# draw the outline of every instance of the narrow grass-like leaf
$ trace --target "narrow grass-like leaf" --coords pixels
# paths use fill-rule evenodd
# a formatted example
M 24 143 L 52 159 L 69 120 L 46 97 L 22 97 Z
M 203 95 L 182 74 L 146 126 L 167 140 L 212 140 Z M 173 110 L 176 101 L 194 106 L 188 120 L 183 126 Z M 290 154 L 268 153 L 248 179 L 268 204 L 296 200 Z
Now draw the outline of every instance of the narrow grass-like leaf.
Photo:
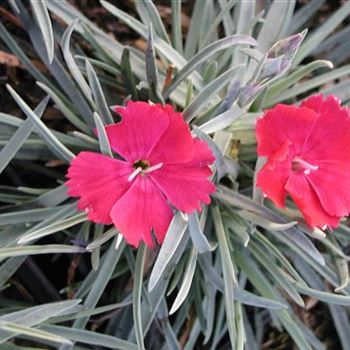
M 130 350 L 139 350 L 138 346 L 132 343 L 110 335 L 101 334 L 94 331 L 80 330 L 74 328 L 68 327 L 59 326 L 51 325 L 44 325 L 40 328 L 50 332 L 70 339 L 73 341 L 80 342 L 86 344 L 106 347 L 111 349 Z
M 76 55 L 73 57 L 77 60 L 84 62 L 87 60 L 89 61 L 92 66 L 95 66 L 102 69 L 107 72 L 113 75 L 118 76 L 121 72 L 121 70 L 111 65 L 100 60 L 94 58 L 88 57 L 81 55 Z
M 301 6 L 299 10 L 295 12 L 288 28 L 288 32 L 289 34 L 293 34 L 302 29 L 306 22 L 314 15 L 315 15 L 325 2 L 325 0 L 311 0 L 310 2 Z
M 158 82 L 158 73 L 156 61 L 155 54 L 153 39 L 153 33 L 152 24 L 149 27 L 149 34 L 147 42 L 146 54 L 146 74 L 147 80 L 149 87 L 149 98 L 151 101 L 164 103 L 163 99 L 160 93 Z
M 255 242 L 251 241 L 249 245 L 250 251 L 254 254 L 256 261 L 259 261 L 273 278 L 276 284 L 280 286 L 292 299 L 296 303 L 303 308 L 305 306 L 303 300 L 294 286 L 285 275 L 275 262 L 271 261 L 271 259 L 268 254 L 265 253 L 264 250 L 259 247 Z
M 248 211 L 243 210 L 238 212 L 239 215 L 244 218 L 264 228 L 274 231 L 280 231 L 288 229 L 298 224 L 298 222 L 297 221 L 293 221 L 286 223 L 279 223 L 273 222 L 260 216 L 255 214 Z
M 104 0 L 100 0 L 102 6 L 106 8 L 107 10 L 129 26 L 145 39 L 147 38 L 148 32 L 147 27 L 125 12 L 112 5 L 112 4 Z M 187 62 L 185 58 L 170 45 L 156 35 L 154 35 L 154 45 L 156 49 L 178 68 L 180 69 L 185 66 Z M 197 87 L 201 87 L 201 79 L 199 74 L 195 72 L 192 77 L 194 85 Z
M 5 286 L 7 282 L 24 262 L 27 258 L 27 256 L 22 256 L 18 257 L 15 257 L 7 259 L 6 261 L 1 264 L 0 269 L 0 291 Z
M 29 242 L 33 240 L 41 238 L 56 232 L 58 232 L 76 225 L 85 221 L 86 221 L 87 215 L 84 211 L 83 213 L 78 213 L 73 216 L 63 220 L 54 223 L 43 228 L 25 235 L 19 239 L 18 243 L 21 244 Z
M 216 245 L 214 244 L 209 243 L 208 239 L 207 239 L 202 230 L 198 219 L 198 214 L 196 213 L 191 213 L 193 214 L 189 214 L 189 230 L 191 237 L 193 243 L 196 249 L 200 254 L 203 253 L 213 251 L 216 247 Z
M 40 71 L 32 62 L 23 51 L 10 34 L 6 29 L 4 25 L 0 21 L 0 35 L 1 39 L 5 42 L 8 47 L 20 60 L 34 78 L 43 82 L 57 93 L 58 91 L 51 81 L 43 74 Z
M 86 248 L 87 251 L 91 251 L 99 247 L 112 238 L 119 233 L 118 232 L 114 227 L 108 230 L 103 234 L 88 245 Z
M 203 20 L 203 17 L 210 2 L 195 1 L 193 9 L 191 15 L 191 20 L 189 28 L 187 32 L 186 37 L 184 52 L 186 58 L 190 58 L 194 56 L 199 46 L 200 35 L 200 31 L 199 29 Z
M 224 18 L 239 1 L 237 0 L 228 0 L 221 8 L 219 13 L 216 16 L 214 20 L 208 29 L 203 40 L 202 44 L 203 46 L 207 45 L 215 32 L 217 31 L 220 24 L 223 20 Z M 232 33 L 233 32 L 229 33 L 232 34 Z
M 208 343 L 208 342 L 211 338 L 214 328 L 215 317 L 215 313 L 217 308 L 216 301 L 216 295 L 217 295 L 215 287 L 208 285 L 207 284 L 206 291 L 206 296 L 207 298 L 206 303 L 205 310 L 207 317 L 206 316 L 206 321 L 205 338 L 203 342 L 204 345 Z
M 82 309 L 78 309 L 78 311 L 74 309 L 70 310 L 59 315 L 54 317 L 50 317 L 50 318 L 46 323 L 54 324 L 59 323 L 65 322 L 83 317 L 89 316 L 93 316 L 112 311 L 128 306 L 132 304 L 132 300 L 126 300 L 119 303 L 118 303 L 102 306 L 87 310 Z
M 340 282 L 339 286 L 335 289 L 335 292 L 339 292 L 345 288 L 348 284 L 350 279 L 349 276 L 349 272 L 348 261 L 344 259 L 340 258 L 336 258 L 336 265 Z
M 13 322 L 29 326 L 34 326 L 46 321 L 50 318 L 54 316 L 59 315 L 72 309 L 82 301 L 79 299 L 74 299 L 72 300 L 60 301 L 27 308 L 22 310 L 10 313 L 0 316 L 0 320 L 5 321 Z
M 20 205 L 16 206 L 16 210 L 22 210 L 32 208 L 34 208 L 38 206 L 47 207 L 47 208 L 56 206 L 61 203 L 68 198 L 67 189 L 67 188 L 64 184 L 62 185 L 57 187 L 51 190 L 47 190 L 46 192 L 32 200 L 26 202 Z
M 92 66 L 88 60 L 86 60 L 85 63 L 88 79 L 89 83 L 94 99 L 95 100 L 97 109 L 101 116 L 104 122 L 104 124 L 112 124 L 114 123 L 110 110 L 108 106 L 100 83 L 98 79 L 97 75 Z
M 137 5 L 139 6 L 139 8 L 147 14 L 147 18 L 151 21 L 152 26 L 159 37 L 169 44 L 170 44 L 170 41 L 168 37 L 167 32 L 162 21 L 159 13 L 156 7 L 151 0 L 140 0 Z
M 282 253 L 278 246 L 275 245 L 272 240 L 267 237 L 262 233 L 258 230 L 256 230 L 254 234 L 254 239 L 258 241 L 262 248 L 271 258 L 275 257 L 284 268 L 285 270 L 289 272 L 292 277 L 297 281 L 303 285 L 306 285 L 305 282 L 299 274 L 292 265 L 288 258 Z
M 265 308 L 272 310 L 288 309 L 288 305 L 275 300 L 262 297 L 259 296 L 247 291 L 237 287 L 234 288 L 234 293 L 235 299 L 243 304 L 256 307 Z
M 316 48 L 314 50 L 312 54 L 317 55 L 323 52 L 330 52 L 329 56 L 328 57 L 333 55 L 332 49 L 336 49 L 346 43 L 346 40 L 350 32 L 350 27 L 348 26 L 336 32 L 330 36 Z
M 76 107 L 83 119 L 91 126 L 93 125 L 92 112 L 88 104 L 81 93 L 80 90 L 76 89 L 76 86 L 71 78 L 64 68 L 58 54 L 55 54 L 54 58 L 51 64 L 48 63 L 45 47 L 44 40 L 40 34 L 40 30 L 37 25 L 35 25 L 26 8 L 20 1 L 17 1 L 19 11 L 15 11 L 17 15 L 21 20 L 29 35 L 32 43 L 39 56 L 46 65 L 55 79 L 59 84 L 64 92 L 64 94 L 47 81 L 47 79 L 36 79 L 43 82 L 48 86 L 60 97 L 62 101 L 66 101 L 68 105 L 70 104 L 65 95 L 69 96 L 72 102 Z M 45 5 L 50 8 L 51 3 L 46 1 Z M 11 7 L 13 8 L 12 4 L 15 2 L 10 2 Z M 66 7 L 69 4 L 65 4 Z
M 208 100 L 225 86 L 232 78 L 238 69 L 242 68 L 242 66 L 236 66 L 229 69 L 222 74 L 205 87 L 192 101 L 185 109 L 183 112 L 184 118 L 187 122 L 191 121 L 199 111 L 208 106 Z
M 37 85 L 42 89 L 50 96 L 64 116 L 75 126 L 82 131 L 86 133 L 91 134 L 90 128 L 72 112 L 70 108 L 68 107 L 67 106 L 65 102 L 61 100 L 59 96 L 51 89 L 46 85 L 40 82 L 37 82 Z
M 182 53 L 183 51 L 182 27 L 181 8 L 181 1 L 173 0 L 171 0 L 171 5 L 172 27 L 172 43 L 174 47 L 178 52 Z
M 235 25 L 233 24 L 233 20 L 231 12 L 226 12 L 226 13 L 223 18 L 223 26 L 225 34 L 225 36 L 227 36 L 233 34 L 235 29 Z M 221 10 L 225 7 L 226 3 L 226 0 L 219 0 L 218 2 L 218 6 L 219 4 Z M 239 1 L 237 5 L 239 6 Z M 238 35 L 238 32 L 237 33 Z
M 94 118 L 98 133 L 98 135 L 100 147 L 101 152 L 106 155 L 112 158 L 113 158 L 113 155 L 110 147 L 109 142 L 105 128 L 99 115 L 95 112 L 94 114 Z
M 327 19 L 327 21 L 317 28 L 312 34 L 304 43 L 301 47 L 294 60 L 292 65 L 296 66 L 320 44 L 321 44 L 328 35 L 339 26 L 344 19 L 350 14 L 350 2 L 345 2 L 334 14 Z
M 192 99 L 193 93 L 193 85 L 191 81 L 189 81 L 188 84 L 186 94 L 185 104 L 185 108 L 190 104 Z
M 75 156 L 72 152 L 67 149 L 53 134 L 46 126 L 30 108 L 19 95 L 15 92 L 11 86 L 7 85 L 7 88 L 10 93 L 23 112 L 32 120 L 40 134 L 54 152 L 58 155 L 64 160 L 69 163 Z
M 267 298 L 259 296 L 238 287 L 233 287 L 234 296 L 235 300 L 240 302 L 243 304 L 252 306 L 256 307 L 267 308 L 273 310 L 284 309 L 288 308 L 288 305 L 276 300 L 276 298 L 272 299 L 272 297 Z M 206 278 L 207 278 L 214 288 L 224 293 L 224 284 L 223 280 L 216 271 L 208 262 L 205 255 L 201 255 L 198 259 L 203 271 L 205 271 Z
M 295 287 L 303 294 L 308 295 L 322 301 L 332 304 L 346 306 L 350 306 L 350 296 L 346 296 L 337 294 L 334 294 L 322 291 L 304 286 L 302 286 L 298 283 L 295 283 Z
M 109 66 L 115 73 L 116 69 L 118 73 L 119 71 L 119 66 L 117 62 L 116 63 L 116 58 L 111 54 L 109 50 L 105 48 L 99 40 L 99 37 L 94 29 L 94 26 L 92 22 L 85 23 L 87 22 L 82 22 L 83 34 L 86 40 L 91 44 L 98 54 L 98 55 L 103 57 L 105 62 L 107 62 L 114 67 Z M 85 55 L 83 59 L 86 59 Z M 106 68 L 107 64 L 105 64 Z
M 343 81 L 343 82 L 335 84 L 334 86 L 323 90 L 323 94 L 327 96 L 332 94 L 337 96 L 343 103 L 344 104 L 348 104 L 350 99 L 350 79 L 347 79 Z
M 0 249 L 0 259 L 11 257 L 26 255 L 54 254 L 61 253 L 81 253 L 85 252 L 85 249 L 77 246 L 64 245 L 56 244 L 49 245 L 38 245 L 30 246 L 14 247 L 4 248 Z
M 343 249 L 340 247 L 339 246 L 335 240 L 329 237 L 328 238 L 326 234 L 325 235 L 321 237 L 322 241 L 322 242 L 326 248 L 327 247 L 330 253 L 336 258 L 338 258 L 339 257 L 348 261 L 350 260 L 350 256 L 344 253 Z M 319 234 L 325 233 L 321 230 L 314 229 L 317 235 L 319 233 L 316 231 L 321 231 L 321 233 Z
M 199 52 L 181 69 L 172 82 L 167 88 L 164 94 L 164 99 L 168 98 L 175 89 L 183 80 L 188 78 L 193 71 L 202 63 L 206 61 L 213 55 L 219 51 L 232 47 L 236 45 L 248 45 L 255 46 L 256 42 L 253 38 L 243 35 L 233 35 L 228 37 L 221 39 L 207 46 Z
M 7 225 L 12 224 L 27 223 L 39 221 L 43 220 L 55 213 L 61 209 L 66 209 L 71 207 L 67 206 L 60 206 L 62 207 L 50 208 L 42 208 L 17 211 L 6 213 L 0 214 L 0 225 Z
M 228 173 L 228 168 L 223 154 L 218 146 L 218 143 L 216 142 L 200 129 L 194 125 L 193 129 L 196 136 L 203 140 L 205 140 L 213 153 L 216 159 L 215 160 L 215 166 L 218 174 L 218 178 L 220 179 L 225 175 Z M 236 170 L 237 170 L 238 173 L 238 167 Z
M 290 1 L 277 1 L 272 3 L 267 14 L 263 25 L 259 33 L 257 40 L 259 45 L 259 49 L 264 53 L 283 35 L 288 26 L 292 16 L 295 5 L 295 0 Z
M 331 60 L 334 64 L 338 66 L 344 63 L 346 63 L 350 55 L 350 51 L 348 45 L 346 45 L 346 42 L 340 43 L 337 47 L 332 50 L 332 52 L 327 55 L 327 59 Z M 350 31 L 349 29 L 348 34 Z
M 212 212 L 215 229 L 219 244 L 220 255 L 222 268 L 223 272 L 224 286 L 224 294 L 226 310 L 226 316 L 228 329 L 232 348 L 235 348 L 236 340 L 236 336 L 235 313 L 233 300 L 234 296 L 234 287 L 238 285 L 236 278 L 231 256 L 228 245 L 226 234 L 219 209 L 216 205 L 212 207 Z
M 91 263 L 93 270 L 97 271 L 99 267 L 100 259 L 100 246 L 99 246 L 93 250 L 90 257 Z M 96 224 L 94 228 L 94 232 L 93 239 L 95 240 L 99 238 L 103 233 L 104 225 L 98 224 Z
M 350 350 L 350 335 L 349 331 L 350 329 L 350 325 L 347 311 L 345 308 L 333 305 L 330 305 L 329 308 L 332 318 L 334 322 L 334 326 L 338 334 L 341 344 L 341 346 L 342 350 Z
M 51 22 L 46 4 L 44 1 L 31 0 L 30 2 L 34 15 L 43 37 L 47 54 L 49 64 L 51 64 L 53 60 L 54 56 L 54 37 Z
M 235 305 L 235 317 L 237 333 L 236 349 L 239 350 L 244 350 L 246 341 L 246 334 L 243 319 L 242 305 L 241 304 L 236 302 Z
M 144 336 L 142 326 L 142 319 L 141 314 L 142 310 L 141 305 L 141 297 L 142 293 L 143 277 L 144 265 L 146 253 L 146 247 L 144 243 L 142 243 L 138 250 L 136 259 L 135 268 L 134 280 L 133 295 L 133 314 L 135 333 L 138 346 L 140 350 L 145 350 L 144 340 Z
M 313 350 L 327 350 L 326 345 L 318 338 L 316 334 L 314 334 L 313 330 L 309 328 L 301 321 L 297 318 L 295 318 L 295 321 L 299 327 L 302 331 L 305 337 L 313 348 L 315 349 Z
M 164 335 L 166 343 L 167 344 L 169 349 L 176 350 L 181 350 L 181 346 L 179 343 L 177 336 L 174 331 L 170 324 L 169 320 L 166 321 L 162 323 L 166 323 L 165 324 L 163 328 Z
M 254 212 L 255 214 L 263 216 L 277 222 L 286 223 L 287 221 L 276 214 L 269 209 L 256 203 L 247 197 L 233 191 L 220 187 L 224 191 L 215 193 L 215 197 L 216 197 L 231 205 L 245 210 Z M 326 265 L 323 256 L 318 251 L 312 243 L 301 231 L 292 227 L 286 230 L 281 231 L 276 234 L 275 231 L 271 231 L 276 237 L 290 245 L 297 253 L 301 250 L 304 252 L 321 265 Z
M 152 291 L 162 276 L 163 273 L 166 269 L 168 264 L 172 257 L 175 253 L 187 228 L 187 222 L 183 218 L 179 211 L 174 216 L 168 230 L 151 273 L 148 286 L 148 290 Z
M 193 277 L 195 272 L 197 260 L 197 254 L 198 256 L 197 250 L 193 247 L 190 253 L 186 269 L 184 273 L 184 277 L 181 286 L 175 299 L 169 312 L 170 315 L 176 312 L 180 307 L 185 300 L 188 294 L 192 284 Z
M 63 34 L 61 42 L 63 54 L 68 67 L 71 73 L 81 90 L 93 107 L 94 104 L 92 98 L 92 94 L 90 89 L 86 81 L 75 62 L 72 54 L 70 51 L 70 42 L 71 36 L 75 28 L 77 21 L 70 24 Z
M 252 350 L 259 350 L 258 343 L 253 331 L 251 323 L 248 318 L 247 313 L 245 309 L 243 309 L 243 317 L 244 327 L 246 334 L 246 345 L 247 349 Z M 261 328 L 263 328 L 262 326 L 261 324 Z
M 274 95 L 278 94 L 304 78 L 306 76 L 317 69 L 324 68 L 332 69 L 333 67 L 332 62 L 324 60 L 318 60 L 311 62 L 306 65 L 299 68 L 294 72 L 288 76 L 282 78 L 271 85 L 268 90 L 267 95 L 265 99 L 268 101 Z
M 130 60 L 130 50 L 126 47 L 125 47 L 122 54 L 121 61 L 121 71 L 122 75 L 121 76 L 124 82 L 124 83 L 128 88 L 133 100 L 138 100 L 138 95 L 136 87 L 136 84 L 133 72 L 131 67 Z
M 30 135 L 34 128 L 33 121 L 29 118 L 25 121 L 24 121 L 11 138 L 1 150 L 0 155 L 0 173 L 3 171 L 16 154 L 17 152 Z M 49 98 L 45 97 L 35 109 L 34 112 L 40 119 L 43 114 L 48 102 Z
M 45 331 L 25 326 L 11 322 L 0 321 L 0 329 L 4 331 L 9 331 L 7 332 L 15 333 L 17 336 L 22 335 L 41 340 L 63 344 L 71 345 L 72 343 L 70 340 L 64 337 L 56 335 L 52 333 Z
M 281 300 L 281 297 L 277 290 L 271 286 L 269 282 L 265 276 L 262 272 L 257 266 L 253 259 L 250 259 L 249 256 L 245 255 L 238 248 L 234 252 L 235 260 L 247 276 L 249 280 L 260 293 L 266 297 Z M 287 310 L 276 310 L 272 315 L 277 315 L 278 319 L 276 319 L 276 322 L 280 321 L 283 325 L 286 331 L 288 332 L 300 349 L 307 350 L 312 350 L 312 348 L 307 340 L 304 335 L 301 329 L 291 317 Z
M 26 259 L 26 256 L 17 257 L 11 258 L 4 262 L 0 267 L 0 286 L 3 286 L 6 282 L 16 271 Z M 54 214 L 45 217 L 42 221 L 31 227 L 28 231 L 29 232 L 39 228 L 43 227 L 48 224 L 53 220 L 56 220 L 60 218 L 63 218 L 71 214 L 74 209 L 70 204 L 62 209 L 56 208 Z
M 203 80 L 204 84 L 207 84 L 211 82 L 216 76 L 218 69 L 218 65 L 216 61 L 215 61 L 208 63 L 208 64 L 205 69 L 203 76 Z
M 97 304 L 108 283 L 124 249 L 125 245 L 124 241 L 121 242 L 116 251 L 115 246 L 117 239 L 116 237 L 113 243 L 111 243 L 110 247 L 101 260 L 98 273 L 91 275 L 95 277 L 93 281 L 88 295 L 85 300 L 83 305 L 87 308 L 94 308 Z M 75 331 L 79 329 L 83 329 L 86 325 L 90 317 L 83 317 L 76 320 L 73 324 L 71 328 Z M 61 347 L 61 350 L 69 349 L 69 347 Z M 94 341 L 90 343 L 94 345 Z M 82 285 L 81 288 L 86 286 Z M 92 333 L 95 334 L 97 337 L 97 333 Z M 78 296 L 79 289 L 77 294 Z
M 211 119 L 205 123 L 199 126 L 200 129 L 207 134 L 216 132 L 224 129 L 231 125 L 234 121 L 241 117 L 246 112 L 236 105 L 233 106 L 233 107 Z

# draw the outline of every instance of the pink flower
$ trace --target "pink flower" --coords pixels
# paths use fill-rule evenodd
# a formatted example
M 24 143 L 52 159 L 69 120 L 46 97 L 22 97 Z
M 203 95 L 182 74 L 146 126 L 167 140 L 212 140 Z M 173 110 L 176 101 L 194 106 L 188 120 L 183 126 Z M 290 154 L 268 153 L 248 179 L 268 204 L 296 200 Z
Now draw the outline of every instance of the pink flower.
M 292 198 L 301 211 L 307 224 L 312 228 L 319 228 L 336 227 L 339 223 L 340 218 L 350 213 L 350 125 L 349 110 L 340 106 L 340 101 L 334 96 L 325 97 L 318 95 L 309 98 L 302 103 L 300 107 L 280 104 L 265 113 L 263 117 L 258 120 L 256 130 L 259 156 L 267 157 L 267 162 L 258 174 L 257 185 L 278 207 L 285 207 L 285 200 L 287 193 Z
M 205 142 L 191 136 L 190 129 L 184 121 L 181 113 L 176 113 L 170 105 L 151 105 L 147 103 L 129 101 L 126 107 L 119 107 L 115 110 L 122 116 L 122 122 L 105 127 L 112 150 L 123 159 L 114 159 L 101 154 L 90 152 L 80 152 L 72 162 L 68 170 L 66 185 L 70 196 L 79 197 L 78 209 L 88 211 L 88 218 L 95 223 L 114 224 L 130 244 L 137 247 L 141 239 L 150 247 L 154 246 L 151 232 L 152 228 L 159 245 L 163 240 L 173 216 L 173 207 L 187 213 L 201 210 L 201 203 L 210 204 L 210 194 L 215 191 L 215 185 L 207 178 L 213 173 L 208 166 L 216 160 Z

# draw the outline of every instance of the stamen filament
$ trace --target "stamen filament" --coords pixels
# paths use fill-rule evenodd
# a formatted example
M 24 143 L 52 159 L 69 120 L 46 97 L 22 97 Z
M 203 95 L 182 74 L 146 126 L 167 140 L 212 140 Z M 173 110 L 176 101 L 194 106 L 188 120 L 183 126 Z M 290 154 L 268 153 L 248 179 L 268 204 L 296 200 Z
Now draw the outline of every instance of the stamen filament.
M 156 170 L 160 169 L 163 165 L 163 163 L 159 163 L 155 165 L 148 168 L 144 170 L 144 173 L 149 173 Z
M 304 167 L 306 171 L 307 170 L 306 174 L 309 174 L 311 170 L 316 171 L 314 170 L 318 170 L 318 166 L 317 165 L 313 165 L 298 157 L 296 157 L 293 159 L 293 163 L 296 164 L 298 164 Z
M 129 175 L 128 180 L 130 182 L 143 170 L 141 169 L 143 168 L 139 167 L 137 168 Z

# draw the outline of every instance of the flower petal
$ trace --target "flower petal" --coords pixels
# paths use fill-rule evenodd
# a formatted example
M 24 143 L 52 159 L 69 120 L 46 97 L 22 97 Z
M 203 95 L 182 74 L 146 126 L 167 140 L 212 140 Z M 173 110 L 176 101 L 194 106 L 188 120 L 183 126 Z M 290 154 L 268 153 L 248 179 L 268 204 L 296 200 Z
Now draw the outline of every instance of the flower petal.
M 311 129 L 304 146 L 301 155 L 303 159 L 317 165 L 322 162 L 330 163 L 335 162 L 341 162 L 345 165 L 350 163 L 350 155 L 349 151 L 350 147 L 350 113 L 345 109 L 341 107 L 333 101 L 331 104 L 331 110 L 325 107 L 325 112 L 320 114 L 320 116 Z
M 339 113 L 341 111 L 346 113 L 346 108 L 343 108 L 340 106 L 341 102 L 336 96 L 332 95 L 326 97 L 321 94 L 319 94 L 310 97 L 303 101 L 300 106 L 302 107 L 306 107 L 321 115 L 328 114 L 326 115 L 335 113 L 333 112 L 337 112 Z
M 106 130 L 110 144 L 113 150 L 127 160 L 131 162 L 147 159 L 149 153 L 154 146 L 160 139 L 169 126 L 169 119 L 168 114 L 165 110 L 166 108 L 160 105 L 153 105 L 143 102 L 137 102 L 129 101 L 126 107 L 119 107 L 115 110 L 122 116 L 122 121 L 116 124 L 107 126 Z
M 189 164 L 165 164 L 162 168 L 149 174 L 149 175 L 162 191 L 171 203 L 173 205 L 178 209 L 189 214 L 195 210 L 201 210 L 201 202 L 208 204 L 210 203 L 210 199 L 209 195 L 215 191 L 215 185 L 207 178 L 213 173 L 209 167 L 200 167 Z
M 317 171 L 312 172 L 308 177 L 308 179 L 319 199 L 323 208 L 331 215 L 342 216 L 346 216 L 350 211 L 350 180 L 349 176 L 350 172 L 349 162 L 346 166 L 341 164 L 336 165 L 335 163 L 331 164 L 321 163 Z
M 167 115 L 169 122 L 167 129 L 154 145 L 149 155 L 150 164 L 165 163 L 182 163 L 187 161 L 191 158 L 194 151 L 193 146 L 193 141 L 188 124 L 184 120 L 182 114 L 175 112 L 170 105 L 165 105 L 162 111 Z
M 73 160 L 68 170 L 67 176 L 69 179 L 66 183 L 69 195 L 75 197 L 80 197 L 78 204 L 78 209 L 88 211 L 88 218 L 93 222 L 105 224 L 111 224 L 110 212 L 113 206 L 120 197 L 127 191 L 131 184 L 128 180 L 128 177 L 133 170 L 132 164 L 126 162 L 110 158 L 101 154 L 90 152 L 80 152 Z
M 331 215 L 324 210 L 315 192 L 312 187 L 309 183 L 307 177 L 301 172 L 294 172 L 290 177 L 287 182 L 285 188 L 288 193 L 292 198 L 298 207 L 301 211 L 304 217 L 306 222 L 309 226 L 313 228 L 317 227 L 322 229 L 324 226 L 335 227 L 339 224 L 340 217 L 338 216 Z
M 125 195 L 116 202 L 111 211 L 111 216 L 114 224 L 120 231 L 130 245 L 137 247 L 142 239 L 150 248 L 154 246 L 151 231 L 152 227 L 159 244 L 163 242 L 166 233 L 171 221 L 173 214 L 164 196 L 150 179 L 146 176 L 138 176 L 129 190 L 125 194 Z
M 285 201 L 286 193 L 285 186 L 288 179 L 292 172 L 291 162 L 293 157 L 293 155 L 289 153 L 289 143 L 287 140 L 273 156 L 269 158 L 267 162 L 259 172 L 257 178 L 257 187 L 261 188 L 264 194 L 275 203 L 278 207 L 285 208 Z
M 193 142 L 194 151 L 192 156 L 190 160 L 188 162 L 194 165 L 201 166 L 206 166 L 211 164 L 215 162 L 216 159 L 213 153 L 206 142 L 197 138 L 193 138 L 192 142 Z
M 292 143 L 296 151 L 297 152 L 302 149 L 305 140 L 318 116 L 315 112 L 307 108 L 279 104 L 272 109 L 267 111 L 262 118 L 257 120 L 256 132 L 258 148 L 257 149 L 259 156 L 271 156 L 288 140 Z
M 312 172 L 308 178 L 323 207 L 329 214 L 339 216 L 347 215 L 350 211 L 350 155 L 349 151 L 350 147 L 350 114 L 348 110 L 340 106 L 339 100 L 332 96 L 323 99 L 321 95 L 310 98 L 304 103 L 317 110 L 320 116 L 313 126 L 304 146 L 301 156 L 303 159 L 318 166 L 318 170 Z

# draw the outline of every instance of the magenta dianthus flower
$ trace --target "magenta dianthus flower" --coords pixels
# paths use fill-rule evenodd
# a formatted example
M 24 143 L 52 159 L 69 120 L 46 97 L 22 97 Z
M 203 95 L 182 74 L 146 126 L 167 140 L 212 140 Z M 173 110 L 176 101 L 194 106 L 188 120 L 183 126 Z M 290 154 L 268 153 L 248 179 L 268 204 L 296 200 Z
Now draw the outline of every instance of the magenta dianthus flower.
M 70 196 L 79 197 L 78 208 L 87 211 L 89 220 L 103 224 L 114 224 L 129 244 L 137 247 L 142 239 L 150 248 L 154 246 L 151 231 L 153 230 L 158 243 L 162 243 L 172 218 L 174 208 L 189 213 L 201 209 L 201 205 L 210 203 L 209 195 L 215 191 L 215 187 L 208 177 L 213 173 L 209 166 L 215 159 L 206 143 L 192 136 L 189 128 L 183 119 L 182 114 L 175 112 L 170 105 L 153 105 L 143 102 L 135 102 L 129 101 L 126 107 L 117 107 L 116 112 L 122 116 L 121 122 L 105 127 L 111 149 L 123 159 L 115 159 L 95 152 L 80 152 L 72 162 L 68 170 L 66 185 Z
M 267 157 L 267 162 L 258 174 L 257 185 L 277 206 L 284 207 L 286 195 L 290 195 L 302 213 L 307 224 L 312 228 L 319 228 L 336 227 L 341 217 L 347 215 L 350 211 L 350 114 L 348 108 L 341 107 L 340 102 L 335 96 L 316 95 L 304 100 L 300 107 L 280 104 L 269 110 L 257 122 L 256 131 L 258 147 L 258 155 Z

